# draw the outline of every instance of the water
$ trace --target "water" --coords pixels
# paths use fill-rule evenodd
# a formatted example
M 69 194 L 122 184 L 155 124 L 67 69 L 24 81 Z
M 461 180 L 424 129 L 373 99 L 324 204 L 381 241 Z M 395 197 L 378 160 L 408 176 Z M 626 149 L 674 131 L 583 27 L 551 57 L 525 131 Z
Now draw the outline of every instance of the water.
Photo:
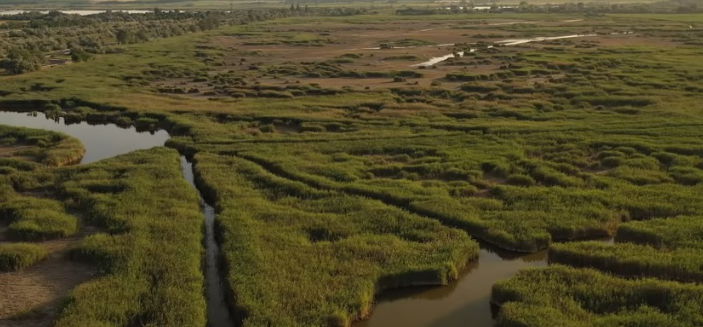
M 138 132 L 135 127 L 125 128 L 112 124 L 91 125 L 85 122 L 70 124 L 66 124 L 63 119 L 49 119 L 42 113 L 32 115 L 25 113 L 8 112 L 0 111 L 0 124 L 21 127 L 49 130 L 63 133 L 79 139 L 84 145 L 86 153 L 80 164 L 85 164 L 109 158 L 141 149 L 147 149 L 157 146 L 163 146 L 170 137 L 169 133 L 164 130 L 153 132 Z M 233 325 L 225 299 L 224 284 L 218 268 L 219 248 L 215 240 L 214 231 L 215 211 L 213 207 L 205 202 L 197 187 L 205 218 L 206 262 L 205 276 L 206 280 L 206 292 L 208 307 L 208 325 L 212 327 L 229 326 Z M 193 165 L 185 157 L 181 155 L 181 166 L 184 178 L 195 188 Z
M 451 58 L 458 57 L 462 57 L 466 54 L 463 50 L 458 52 L 442 56 L 430 58 L 430 59 L 424 62 L 417 64 L 411 66 L 415 67 L 429 67 L 441 62 L 445 61 Z M 476 49 L 470 49 L 468 53 L 472 53 L 476 51 Z
M 170 136 L 166 131 L 162 130 L 155 132 L 138 132 L 135 127 L 123 128 L 114 124 L 92 125 L 85 122 L 66 124 L 63 118 L 55 120 L 48 118 L 42 113 L 38 113 L 34 116 L 26 113 L 6 112 L 0 110 L 0 124 L 48 130 L 65 133 L 79 139 L 84 145 L 86 152 L 80 163 L 84 164 L 93 162 L 142 149 L 147 149 L 158 146 L 163 146 Z
M 571 35 L 548 37 L 539 37 L 520 39 L 508 39 L 496 41 L 493 44 L 507 46 L 512 46 L 534 42 L 537 42 L 554 40 L 583 37 L 596 36 L 595 34 L 575 34 Z M 412 65 L 410 67 L 429 67 L 457 56 L 459 57 L 463 57 L 465 53 L 463 50 L 459 52 L 445 55 L 431 58 L 424 62 Z M 476 49 L 470 49 L 469 52 L 472 53 L 478 50 Z M 488 49 L 495 47 L 492 45 L 485 47 Z M 376 49 L 374 48 L 366 48 L 369 49 Z
M 501 45 L 510 46 L 518 45 L 533 42 L 537 42 L 554 40 L 574 38 L 596 36 L 596 34 L 576 34 L 572 35 L 559 36 L 549 37 L 539 37 L 520 39 L 508 39 L 494 42 Z
M 421 327 L 435 326 L 442 327 L 486 327 L 493 326 L 494 322 L 490 303 L 491 289 L 496 282 L 510 278 L 519 270 L 531 267 L 547 266 L 547 256 L 546 251 L 525 255 L 512 255 L 506 252 L 483 247 L 480 252 L 479 260 L 471 263 L 464 271 L 458 281 L 444 287 L 411 288 L 389 291 L 379 297 L 370 319 L 356 323 L 353 327 L 384 327 L 388 326 Z
M 193 166 L 192 162 L 188 161 L 185 156 L 181 156 L 181 165 L 185 179 L 198 191 L 205 218 L 206 266 L 205 272 L 206 278 L 206 288 L 208 304 L 208 327 L 223 327 L 232 326 L 232 319 L 227 304 L 226 299 L 224 279 L 219 269 L 219 246 L 216 241 L 215 236 L 215 209 L 204 200 L 195 183 Z
M 349 49 L 352 50 L 377 50 L 404 49 L 422 48 L 433 47 L 446 47 L 453 46 L 456 44 L 452 43 L 447 43 L 443 44 L 432 44 L 428 45 L 410 46 L 393 46 L 389 48 L 384 49 L 380 47 L 371 47 L 356 49 Z

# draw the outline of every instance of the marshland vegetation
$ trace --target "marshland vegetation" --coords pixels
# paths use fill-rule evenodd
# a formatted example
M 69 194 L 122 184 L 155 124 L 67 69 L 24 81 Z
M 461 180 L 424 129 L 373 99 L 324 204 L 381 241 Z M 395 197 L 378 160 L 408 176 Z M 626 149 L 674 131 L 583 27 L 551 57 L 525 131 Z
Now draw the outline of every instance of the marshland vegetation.
M 346 326 L 359 319 L 372 318 L 375 296 L 392 288 L 449 284 L 479 257 L 479 242 L 519 254 L 548 250 L 551 267 L 526 270 L 493 287 L 492 303 L 498 307 L 498 326 L 700 325 L 703 308 L 701 238 L 703 203 L 703 120 L 701 116 L 701 14 L 472 13 L 400 15 L 388 9 L 342 16 L 316 13 L 217 28 L 117 47 L 121 50 L 72 65 L 2 78 L 0 108 L 18 111 L 41 111 L 69 122 L 113 123 L 145 130 L 167 129 L 172 136 L 166 145 L 193 159 L 196 184 L 217 213 L 216 229 L 227 304 L 243 326 Z M 81 145 L 70 137 L 31 130 L 1 127 L 0 147 L 10 148 L 2 172 L 2 219 L 10 224 L 1 230 L 10 240 L 34 242 L 80 234 L 88 226 L 99 231 L 81 237 L 70 257 L 97 266 L 98 276 L 76 288 L 57 318 L 58 326 L 114 325 L 203 326 L 206 322 L 202 257 L 202 218 L 197 195 L 180 176 L 177 151 L 157 147 L 82 166 L 58 167 Z M 2 264 L 17 270 L 42 259 L 41 247 L 17 245 L 1 249 Z M 577 35 L 585 37 L 506 45 L 502 40 Z M 430 58 L 462 51 L 466 54 L 424 68 L 413 66 Z M 25 220 L 38 230 L 15 228 Z M 57 159 L 45 160 L 53 150 Z

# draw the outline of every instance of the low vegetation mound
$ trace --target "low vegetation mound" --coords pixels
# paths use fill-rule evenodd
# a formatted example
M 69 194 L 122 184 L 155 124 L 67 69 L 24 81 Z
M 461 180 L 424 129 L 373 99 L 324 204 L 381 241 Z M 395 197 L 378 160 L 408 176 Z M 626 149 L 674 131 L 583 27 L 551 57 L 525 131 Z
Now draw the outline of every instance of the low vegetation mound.
M 548 268 L 521 271 L 509 281 L 500 282 L 493 286 L 492 302 L 501 307 L 496 326 L 618 326 L 627 325 L 650 326 L 696 326 L 703 323 L 703 287 L 695 284 L 686 284 L 649 279 L 629 280 L 619 278 L 588 269 L 578 269 L 561 266 L 552 266 Z
M 40 245 L 28 243 L 2 243 L 0 246 L 0 271 L 4 272 L 20 270 L 30 266 L 45 258 L 48 254 L 47 250 Z

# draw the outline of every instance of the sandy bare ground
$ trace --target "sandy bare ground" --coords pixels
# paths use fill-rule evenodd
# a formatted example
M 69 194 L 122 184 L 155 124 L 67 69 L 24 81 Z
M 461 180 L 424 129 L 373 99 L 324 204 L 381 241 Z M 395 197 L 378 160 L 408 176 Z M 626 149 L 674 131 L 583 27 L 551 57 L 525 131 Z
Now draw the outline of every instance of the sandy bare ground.
M 62 301 L 73 288 L 95 276 L 96 272 L 92 266 L 72 261 L 68 259 L 68 251 L 81 237 L 50 241 L 42 243 L 51 253 L 47 259 L 22 271 L 5 273 L 0 273 L 0 327 L 11 326 L 50 326 L 58 313 L 58 308 Z

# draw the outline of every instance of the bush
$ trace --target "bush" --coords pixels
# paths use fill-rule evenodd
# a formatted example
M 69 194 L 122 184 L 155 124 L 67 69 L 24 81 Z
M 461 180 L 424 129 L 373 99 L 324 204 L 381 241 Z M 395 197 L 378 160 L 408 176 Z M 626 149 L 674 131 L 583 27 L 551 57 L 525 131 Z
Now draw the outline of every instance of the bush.
M 35 71 L 40 69 L 45 60 L 41 53 L 35 52 L 20 48 L 13 48 L 9 50 L 4 59 L 0 60 L 0 67 L 12 74 L 20 74 Z

